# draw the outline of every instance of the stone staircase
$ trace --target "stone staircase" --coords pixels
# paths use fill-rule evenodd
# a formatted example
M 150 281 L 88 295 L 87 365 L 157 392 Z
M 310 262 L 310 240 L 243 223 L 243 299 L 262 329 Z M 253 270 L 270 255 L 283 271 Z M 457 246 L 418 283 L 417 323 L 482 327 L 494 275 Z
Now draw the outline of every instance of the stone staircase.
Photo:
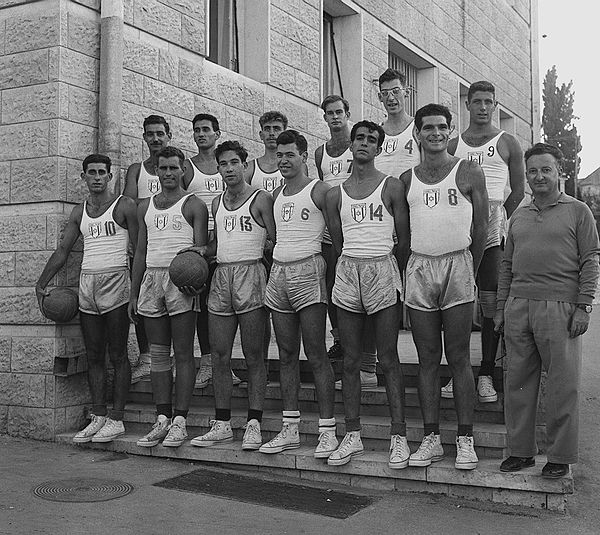
M 300 395 L 301 425 L 301 448 L 274 455 L 241 451 L 241 443 L 247 408 L 247 390 L 244 384 L 234 387 L 232 402 L 232 424 L 235 442 L 208 448 L 194 448 L 188 442 L 179 448 L 154 447 L 149 449 L 136 447 L 136 440 L 148 431 L 155 419 L 155 412 L 150 381 L 142 381 L 132 386 L 125 416 L 127 434 L 109 444 L 89 444 L 85 446 L 140 455 L 184 459 L 264 472 L 280 477 L 289 477 L 345 486 L 432 493 L 483 501 L 560 511 L 565 511 L 566 496 L 574 491 L 572 475 L 558 480 L 544 480 L 540 474 L 546 458 L 538 456 L 535 467 L 512 474 L 499 472 L 500 459 L 507 454 L 501 390 L 497 403 L 476 404 L 474 438 L 480 462 L 476 471 L 461 471 L 454 469 L 456 422 L 453 400 L 441 399 L 441 438 L 447 458 L 426 468 L 389 469 L 387 465 L 389 442 L 389 415 L 382 373 L 378 373 L 379 387 L 361 393 L 361 434 L 366 453 L 342 467 L 329 467 L 324 460 L 313 459 L 312 455 L 318 436 L 318 419 L 316 395 L 308 362 L 302 359 L 300 368 L 302 384 Z M 407 435 L 412 452 L 416 449 L 422 437 L 422 426 L 416 382 L 418 368 L 414 348 L 410 350 L 405 330 L 400 337 L 399 346 L 406 387 Z M 263 442 L 271 439 L 281 429 L 281 399 L 278 378 L 279 361 L 270 359 L 269 376 L 262 426 Z M 187 424 L 190 439 L 207 431 L 214 416 L 214 401 L 212 385 L 204 389 L 195 389 Z M 337 434 L 340 439 L 345 434 L 341 391 L 336 391 L 335 412 L 338 421 Z M 233 358 L 232 367 L 240 378 L 246 379 L 245 362 L 240 358 Z M 442 385 L 449 377 L 449 371 L 444 364 L 441 369 Z M 60 442 L 70 442 L 73 434 L 69 433 L 57 436 Z M 502 368 L 496 368 L 496 384 L 501 385 Z M 537 431 L 540 444 L 544 443 L 544 430 L 542 426 Z M 474 351 L 473 362 L 480 358 Z

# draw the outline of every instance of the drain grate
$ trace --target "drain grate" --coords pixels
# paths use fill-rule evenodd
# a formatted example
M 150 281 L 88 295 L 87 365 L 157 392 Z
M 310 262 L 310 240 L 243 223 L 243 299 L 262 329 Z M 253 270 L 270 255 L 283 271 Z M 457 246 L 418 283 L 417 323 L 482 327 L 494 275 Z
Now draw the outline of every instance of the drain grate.
M 164 488 L 210 495 L 232 500 L 326 516 L 343 519 L 350 517 L 376 501 L 379 497 L 344 492 L 295 484 L 264 480 L 258 479 L 243 475 L 205 470 L 198 470 L 153 484 Z
M 96 478 L 72 478 L 63 480 L 45 482 L 33 488 L 32 491 L 34 495 L 45 500 L 61 502 L 94 502 L 105 501 L 119 498 L 128 494 L 133 490 L 133 486 L 122 481 Z

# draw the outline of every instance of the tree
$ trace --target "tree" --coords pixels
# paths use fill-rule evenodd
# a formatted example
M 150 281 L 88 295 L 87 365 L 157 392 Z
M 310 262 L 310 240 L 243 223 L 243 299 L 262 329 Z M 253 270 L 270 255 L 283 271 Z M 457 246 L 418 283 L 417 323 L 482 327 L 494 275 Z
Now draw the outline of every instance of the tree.
M 543 85 L 543 100 L 544 106 L 542 118 L 542 124 L 545 142 L 560 148 L 565 157 L 563 173 L 566 178 L 565 190 L 568 195 L 576 196 L 576 190 L 575 183 L 580 165 L 580 158 L 578 154 L 582 148 L 580 137 L 577 132 L 577 128 L 574 124 L 574 120 L 578 118 L 573 115 L 574 94 L 572 90 L 572 80 L 567 84 L 563 83 L 559 88 L 555 65 L 546 72 Z

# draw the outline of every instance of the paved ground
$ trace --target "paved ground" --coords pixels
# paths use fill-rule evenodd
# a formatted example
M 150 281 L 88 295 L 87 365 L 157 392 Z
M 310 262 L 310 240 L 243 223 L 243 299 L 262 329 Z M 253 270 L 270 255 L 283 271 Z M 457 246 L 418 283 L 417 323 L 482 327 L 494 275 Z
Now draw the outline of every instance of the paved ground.
M 184 462 L 162 460 L 83 450 L 72 447 L 0 436 L 0 534 L 126 534 L 137 533 L 174 535 L 195 533 L 240 534 L 282 534 L 321 533 L 334 534 L 393 533 L 418 534 L 430 532 L 476 534 L 545 534 L 551 533 L 594 534 L 600 533 L 600 508 L 597 501 L 600 496 L 600 395 L 598 386 L 600 382 L 600 312 L 596 311 L 592 319 L 591 329 L 584 340 L 584 363 L 581 404 L 581 462 L 574 467 L 576 494 L 569 499 L 568 515 L 503 508 L 490 509 L 490 505 L 422 495 L 371 492 L 380 500 L 346 520 L 288 511 L 154 487 L 153 483 L 202 467 Z M 120 499 L 94 504 L 68 504 L 45 501 L 34 496 L 30 489 L 43 482 L 71 477 L 94 477 L 119 479 L 134 485 L 134 492 Z

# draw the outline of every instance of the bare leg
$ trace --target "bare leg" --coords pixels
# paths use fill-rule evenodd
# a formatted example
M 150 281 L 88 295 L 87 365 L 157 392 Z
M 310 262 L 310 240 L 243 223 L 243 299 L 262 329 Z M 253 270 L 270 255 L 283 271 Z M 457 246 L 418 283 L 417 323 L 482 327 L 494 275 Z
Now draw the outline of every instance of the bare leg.
M 144 317 L 146 331 L 150 345 L 155 344 L 170 347 L 171 343 L 171 324 L 169 316 L 165 315 L 157 318 L 148 317 Z M 173 380 L 171 370 L 158 372 L 151 370 L 151 381 L 152 385 L 154 402 L 158 405 L 171 404 L 172 388 Z
M 87 377 L 92 401 L 92 407 L 91 412 L 98 416 L 106 416 L 107 412 L 106 405 L 106 388 L 107 374 L 105 357 L 106 343 L 106 320 L 105 316 L 93 315 L 80 312 L 80 321 L 85 344 L 88 363 Z
M 268 322 L 268 316 L 264 307 L 256 310 L 241 314 L 238 317 L 240 328 L 242 350 L 248 367 L 248 399 L 249 409 L 263 410 L 267 379 L 263 349 L 264 339 L 258 334 L 266 331 L 265 326 Z
M 193 351 L 194 332 L 194 328 L 196 321 L 196 313 L 192 311 L 179 314 L 170 317 L 171 328 L 173 347 L 177 372 L 175 380 L 175 401 L 174 410 L 188 411 L 193 392 L 195 379 L 195 367 Z
M 108 343 L 109 357 L 114 368 L 113 397 L 113 411 L 116 412 L 116 416 L 120 416 L 119 420 L 123 418 L 122 413 L 124 409 L 131 379 L 131 367 L 127 355 L 127 343 L 129 331 L 129 323 L 127 313 L 127 305 L 124 305 L 106 314 L 105 313 Z
M 300 336 L 298 315 L 294 313 L 283 313 L 272 311 L 272 317 L 277 343 L 279 349 L 280 369 L 280 378 L 282 394 L 283 410 L 290 411 L 298 411 L 298 398 L 300 385 L 299 368 Z

